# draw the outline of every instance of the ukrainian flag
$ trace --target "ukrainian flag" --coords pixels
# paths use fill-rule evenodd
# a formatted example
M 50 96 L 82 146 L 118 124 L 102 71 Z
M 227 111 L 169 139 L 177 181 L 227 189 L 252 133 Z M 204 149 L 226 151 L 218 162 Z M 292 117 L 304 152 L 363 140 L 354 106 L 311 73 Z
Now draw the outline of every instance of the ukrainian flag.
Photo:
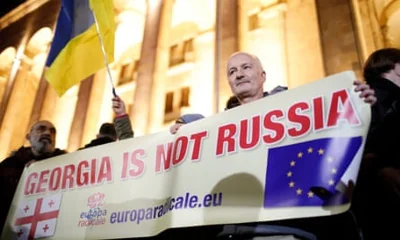
M 99 70 L 105 67 L 105 62 L 93 14 L 94 14 L 98 24 L 100 34 L 104 44 L 104 48 L 109 62 L 114 61 L 114 46 L 115 28 L 113 0 L 62 0 L 61 8 L 57 22 L 55 34 L 46 64 L 48 68 L 45 74 L 46 79 L 53 87 L 60 97 L 70 88 Z

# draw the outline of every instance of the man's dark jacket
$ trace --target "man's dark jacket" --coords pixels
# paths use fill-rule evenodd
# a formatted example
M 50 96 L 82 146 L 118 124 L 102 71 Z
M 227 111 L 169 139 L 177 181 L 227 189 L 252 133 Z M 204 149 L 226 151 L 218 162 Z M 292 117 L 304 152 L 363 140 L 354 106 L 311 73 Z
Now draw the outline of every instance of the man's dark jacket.
M 378 101 L 372 107 L 371 125 L 369 130 L 365 152 L 371 154 L 378 156 L 381 160 L 378 167 L 400 167 L 399 163 L 394 159 L 399 159 L 400 155 L 400 151 L 398 149 L 398 145 L 397 140 L 400 135 L 400 116 L 399 112 L 400 108 L 400 88 L 389 80 L 383 78 L 371 79 L 367 82 L 375 92 Z
M 89 143 L 87 144 L 81 149 L 84 149 L 92 147 L 101 145 L 113 142 L 115 142 L 115 140 L 109 137 L 102 137 L 94 139 Z
M 26 165 L 29 161 L 34 160 L 39 161 L 56 156 L 67 153 L 67 152 L 63 150 L 57 149 L 52 153 L 38 157 L 34 156 L 32 152 L 30 147 L 22 147 L 15 151 L 7 158 L 0 163 L 0 188 L 2 198 L 0 210 L 0 225 L 2 229 L 13 199 L 18 183 Z

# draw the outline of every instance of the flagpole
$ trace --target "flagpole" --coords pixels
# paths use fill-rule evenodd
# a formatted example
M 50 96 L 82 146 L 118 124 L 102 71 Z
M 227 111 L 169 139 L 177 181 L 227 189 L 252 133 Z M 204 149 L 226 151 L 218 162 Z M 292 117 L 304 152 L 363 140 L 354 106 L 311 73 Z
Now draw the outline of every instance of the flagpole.
M 111 70 L 110 69 L 108 59 L 105 50 L 102 36 L 101 36 L 99 27 L 96 16 L 95 15 L 93 11 L 91 11 L 94 18 L 96 29 L 99 39 L 101 47 L 101 48 L 105 62 L 105 63 L 109 78 L 112 88 L 112 92 L 115 98 L 116 97 L 117 97 L 116 91 L 114 86 L 113 79 L 111 74 Z

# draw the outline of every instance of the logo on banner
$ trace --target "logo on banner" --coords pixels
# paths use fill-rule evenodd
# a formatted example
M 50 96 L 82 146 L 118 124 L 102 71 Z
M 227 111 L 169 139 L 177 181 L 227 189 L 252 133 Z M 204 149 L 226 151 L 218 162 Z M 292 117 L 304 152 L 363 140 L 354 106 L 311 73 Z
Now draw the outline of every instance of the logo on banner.
M 87 205 L 90 209 L 86 212 L 82 212 L 80 215 L 80 219 L 81 219 L 78 223 L 79 228 L 80 227 L 86 227 L 105 224 L 106 220 L 107 210 L 101 207 L 105 206 L 104 205 L 104 201 L 105 195 L 106 194 L 97 192 L 93 194 L 88 197 Z
M 14 225 L 16 234 L 19 240 L 40 238 L 54 236 L 56 231 L 56 226 L 61 204 L 62 197 L 61 193 L 28 201 L 23 201 L 19 204 L 17 212 L 17 217 Z
M 336 138 L 325 138 L 284 146 L 268 149 L 268 156 L 266 182 L 264 196 L 264 208 L 283 207 L 308 206 L 339 205 L 349 201 L 342 194 L 335 191 L 338 184 L 359 150 L 362 143 L 362 137 L 338 137 Z M 310 189 L 314 187 L 322 188 L 334 194 L 332 198 L 328 201 L 320 198 Z

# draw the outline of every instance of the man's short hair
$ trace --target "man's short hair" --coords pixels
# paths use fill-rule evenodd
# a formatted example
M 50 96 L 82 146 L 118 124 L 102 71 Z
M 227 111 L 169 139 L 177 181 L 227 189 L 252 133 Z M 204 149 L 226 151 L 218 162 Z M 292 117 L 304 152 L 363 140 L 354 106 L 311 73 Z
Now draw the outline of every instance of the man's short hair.
M 263 72 L 265 72 L 262 64 L 259 58 L 255 55 L 247 52 L 240 51 L 233 53 L 229 58 L 229 60 L 236 56 L 241 55 L 245 55 L 251 58 L 257 67 Z M 227 64 L 227 69 L 229 65 L 230 64 Z M 228 70 L 227 70 L 228 72 L 230 71 Z
M 99 133 L 101 135 L 105 136 L 109 136 L 113 138 L 117 138 L 117 134 L 115 129 L 114 124 L 110 123 L 103 123 L 100 128 Z
M 363 70 L 364 79 L 368 82 L 375 79 L 382 77 L 382 74 L 386 73 L 395 68 L 395 64 L 400 63 L 400 50 L 396 48 L 385 48 L 376 51 L 371 54 L 368 58 L 364 66 L 364 72 Z

